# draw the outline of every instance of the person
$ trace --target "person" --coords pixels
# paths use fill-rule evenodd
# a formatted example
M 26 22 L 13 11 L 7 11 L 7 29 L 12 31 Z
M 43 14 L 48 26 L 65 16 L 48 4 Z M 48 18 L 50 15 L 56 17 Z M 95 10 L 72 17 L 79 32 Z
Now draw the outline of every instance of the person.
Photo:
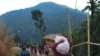
M 44 47 L 44 51 L 46 56 L 50 55 L 49 54 L 49 48 L 50 48 L 49 44 L 46 44 Z
M 31 45 L 30 48 L 31 53 L 33 56 L 33 52 L 34 50 L 33 45 Z
M 33 46 L 34 51 L 34 55 L 37 55 L 37 45 L 35 43 Z
M 25 47 L 22 47 L 22 51 L 20 56 L 30 56 L 30 54 L 26 49 Z
M 68 56 L 70 51 L 71 47 L 69 40 L 64 36 L 62 36 L 56 35 L 56 36 L 53 42 L 52 41 L 52 45 L 51 43 L 50 46 L 54 53 L 54 56 Z
M 26 49 L 31 55 L 30 46 L 30 45 L 26 45 Z
M 38 51 L 41 56 L 42 54 L 42 47 L 40 43 L 38 46 Z
M 67 56 L 67 54 L 60 54 L 59 51 L 58 53 L 56 49 L 58 45 L 59 44 L 63 42 L 63 40 L 62 40 L 58 43 L 54 43 L 51 48 L 53 50 L 54 54 L 54 56 Z

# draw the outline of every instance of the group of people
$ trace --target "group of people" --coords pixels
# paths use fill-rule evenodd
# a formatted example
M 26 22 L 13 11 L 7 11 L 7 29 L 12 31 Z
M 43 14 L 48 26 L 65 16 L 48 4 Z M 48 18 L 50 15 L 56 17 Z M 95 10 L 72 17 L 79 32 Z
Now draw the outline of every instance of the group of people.
M 0 48 L 0 56 L 65 56 L 69 56 L 69 52 L 71 51 L 72 44 L 72 40 L 67 37 L 69 36 L 60 35 L 56 35 L 55 33 L 55 37 L 54 35 L 53 39 L 49 39 L 53 37 L 48 38 L 44 39 L 46 40 L 46 43 L 45 44 L 41 44 L 29 45 L 20 45 L 13 47 L 12 46 L 12 45 L 8 43 L 7 45 L 5 42 L 1 41 L 0 44 L 1 45 Z M 8 52 L 11 51 L 11 53 Z M 14 52 L 15 55 L 13 55 Z M 50 54 L 51 52 L 52 54 L 53 55 Z M 12 55 L 11 54 L 12 52 Z M 8 55 L 9 54 L 11 55 Z
M 45 45 L 41 44 L 37 45 L 25 45 L 21 47 L 22 52 L 21 50 L 20 54 L 15 54 L 18 56 L 49 56 L 51 55 L 48 53 L 51 53 L 50 50 L 52 50 L 52 51 L 52 55 L 51 56 L 70 56 L 69 55 L 70 50 L 71 52 L 72 40 L 67 37 L 69 36 L 59 35 L 55 35 L 54 39 L 46 39 L 46 41 Z
M 45 44 L 45 45 L 40 44 L 38 45 L 23 45 L 12 48 L 14 49 L 12 50 L 17 49 L 15 51 L 15 55 L 18 56 L 45 56 L 43 55 L 48 56 L 49 52 L 49 45 Z
M 10 37 L 12 38 L 8 38 L 10 39 L 6 38 L 7 36 L 6 37 L 7 33 L 6 35 L 7 31 L 5 27 L 0 29 L 3 31 L 0 31 L 0 35 L 1 33 L 0 38 L 0 56 L 69 56 L 69 52 L 71 51 L 72 43 L 72 39 L 69 39 L 69 36 L 66 36 L 62 34 L 58 35 L 60 34 L 53 34 L 56 36 L 50 36 L 50 38 L 46 37 L 48 38 L 45 39 L 46 41 L 45 45 L 41 44 L 37 45 L 38 44 L 34 45 L 19 45 L 14 47 L 15 44 L 13 38 L 12 39 L 13 36 Z M 49 55 L 50 52 L 51 54 L 50 49 L 53 53 L 53 55 Z M 54 39 L 49 39 L 52 38 Z

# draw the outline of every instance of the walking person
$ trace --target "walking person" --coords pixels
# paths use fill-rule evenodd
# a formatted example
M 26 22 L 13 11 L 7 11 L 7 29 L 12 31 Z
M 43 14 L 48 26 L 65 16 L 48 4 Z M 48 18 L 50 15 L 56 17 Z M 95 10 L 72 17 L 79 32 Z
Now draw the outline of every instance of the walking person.
M 22 51 L 20 55 L 21 56 L 30 56 L 29 50 L 28 52 L 25 47 L 22 47 Z
M 71 44 L 68 39 L 68 37 L 62 36 L 57 35 L 55 38 L 55 41 L 52 47 L 52 49 L 54 52 L 54 56 L 69 56 L 70 48 L 71 50 L 71 45 L 69 44 Z
M 38 51 L 40 56 L 42 56 L 42 47 L 40 43 L 38 46 Z
M 31 55 L 33 55 L 34 51 L 33 53 L 34 49 L 33 45 L 30 46 Z
M 34 55 L 36 56 L 37 54 L 37 45 L 35 44 L 33 45 Z

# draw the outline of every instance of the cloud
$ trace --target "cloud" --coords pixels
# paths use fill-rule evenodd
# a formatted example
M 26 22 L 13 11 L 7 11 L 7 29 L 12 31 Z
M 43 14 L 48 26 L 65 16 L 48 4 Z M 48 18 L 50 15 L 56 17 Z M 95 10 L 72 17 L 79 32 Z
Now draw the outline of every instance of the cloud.
M 21 9 L 25 8 L 30 7 L 36 4 L 35 1 L 35 0 L 34 1 L 28 0 L 15 0 L 3 1 L 0 0 L 0 9 L 1 7 L 0 12 L 1 14 L 6 12 L 9 11 L 14 10 Z

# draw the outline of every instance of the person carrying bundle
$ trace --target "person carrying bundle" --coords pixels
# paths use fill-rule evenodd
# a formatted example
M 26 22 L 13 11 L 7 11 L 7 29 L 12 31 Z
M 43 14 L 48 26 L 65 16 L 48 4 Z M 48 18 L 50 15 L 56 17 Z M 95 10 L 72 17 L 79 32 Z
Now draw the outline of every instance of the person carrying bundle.
M 70 41 L 67 35 L 66 37 L 63 35 L 59 35 L 55 34 L 54 40 L 51 40 L 49 39 L 50 42 L 52 41 L 52 43 L 50 43 L 49 43 L 51 48 L 54 53 L 54 56 L 68 56 L 71 49 L 72 44 L 71 39 Z

